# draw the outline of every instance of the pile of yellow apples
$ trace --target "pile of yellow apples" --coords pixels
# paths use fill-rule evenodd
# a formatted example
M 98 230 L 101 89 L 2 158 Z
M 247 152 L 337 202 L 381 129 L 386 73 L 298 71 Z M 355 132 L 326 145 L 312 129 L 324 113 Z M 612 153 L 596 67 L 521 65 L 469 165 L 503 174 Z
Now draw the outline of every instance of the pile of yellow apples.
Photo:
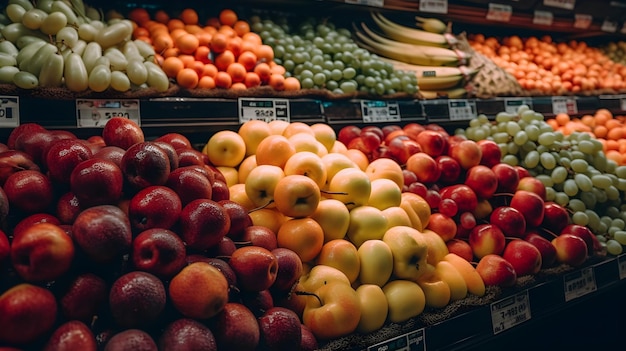
M 427 228 L 432 211 L 425 199 L 414 193 L 402 191 L 404 178 L 401 166 L 395 160 L 388 158 L 369 159 L 362 151 L 348 148 L 340 141 L 331 126 L 322 123 L 310 125 L 300 122 L 250 120 L 241 124 L 237 130 L 223 130 L 212 135 L 203 148 L 203 152 L 224 175 L 230 191 L 230 199 L 246 207 L 254 225 L 262 225 L 273 230 L 279 247 L 285 247 L 297 253 L 306 269 L 291 293 L 292 304 L 306 326 L 321 340 L 335 339 L 356 332 L 364 333 L 376 331 L 389 322 L 404 322 L 419 315 L 428 308 L 441 308 L 470 294 L 483 297 L 486 285 L 472 264 L 457 254 L 449 252 L 444 239 L 436 232 Z

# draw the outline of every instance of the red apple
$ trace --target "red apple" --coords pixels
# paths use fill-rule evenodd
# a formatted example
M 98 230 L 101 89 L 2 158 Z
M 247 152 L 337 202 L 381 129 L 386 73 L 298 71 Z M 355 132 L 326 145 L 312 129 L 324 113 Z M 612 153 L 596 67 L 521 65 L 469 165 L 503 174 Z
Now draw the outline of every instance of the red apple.
M 557 235 L 562 232 L 565 227 L 571 223 L 571 218 L 566 208 L 552 201 L 546 201 L 544 204 L 544 217 L 541 225 L 544 229 L 548 230 Z
M 144 142 L 145 139 L 143 131 L 137 123 L 130 119 L 119 117 L 114 117 L 107 121 L 102 131 L 102 136 L 106 144 L 119 147 L 125 150 L 137 143 Z
M 276 233 L 271 229 L 265 226 L 259 225 L 250 225 L 245 228 L 241 237 L 238 241 L 261 247 L 271 251 L 277 248 L 277 240 Z
M 489 254 L 501 255 L 506 245 L 506 240 L 504 235 L 498 227 L 492 224 L 479 224 L 469 233 L 469 243 L 475 256 L 479 259 Z
M 157 351 L 157 345 L 151 335 L 141 329 L 131 328 L 132 329 L 127 329 L 116 332 L 115 330 L 105 330 L 96 336 L 97 341 L 106 340 L 100 343 L 104 344 L 103 349 L 104 351 L 125 350 L 135 350 L 139 349 L 149 351 Z
M 525 168 L 521 166 L 517 165 L 519 166 L 515 166 L 515 168 L 518 174 L 518 178 L 521 179 L 527 177 L 531 177 L 531 175 L 529 171 Z
M 474 166 L 479 165 L 480 161 L 482 157 L 482 152 L 480 148 L 476 142 L 471 140 L 463 140 L 456 143 L 451 143 L 448 151 L 448 155 L 456 160 L 460 164 L 461 168 L 467 170 Z
M 36 213 L 23 218 L 14 226 L 12 235 L 15 236 L 21 232 L 34 225 L 41 223 L 48 223 L 56 225 L 60 225 L 61 223 L 58 218 L 48 213 Z
M 70 176 L 74 168 L 80 163 L 92 157 L 92 151 L 82 142 L 77 139 L 66 139 L 64 140 L 59 140 L 50 146 L 46 154 L 46 166 L 51 180 L 60 184 L 69 184 Z
M 170 173 L 165 185 L 175 191 L 178 195 L 183 206 L 184 206 L 194 200 L 201 199 L 211 199 L 212 195 L 212 183 L 214 180 L 209 179 L 209 173 L 205 168 L 196 166 L 184 166 L 178 168 Z
M 464 184 L 456 184 L 454 185 L 446 186 L 440 190 L 441 198 L 442 200 L 448 198 L 454 200 L 457 204 L 459 213 L 469 211 L 473 211 L 476 207 L 478 203 L 478 199 L 476 193 L 468 186 Z
M 414 127 L 419 128 L 421 127 L 423 131 L 423 127 L 422 127 L 415 123 L 410 123 L 406 125 L 404 126 L 406 127 L 402 127 L 396 124 L 384 125 L 381 129 L 383 133 L 383 138 L 390 134 L 392 132 L 402 129 L 406 134 L 407 130 L 409 130 Z
M 6 180 L 3 187 L 5 193 L 11 207 L 26 213 L 44 212 L 52 204 L 54 196 L 53 191 L 52 184 L 49 178 L 41 172 L 33 170 L 24 170 L 10 175 Z
M 544 200 L 536 193 L 524 190 L 517 190 L 514 194 L 510 201 L 510 207 L 516 208 L 517 210 L 521 212 L 525 219 L 527 227 L 531 228 L 540 226 L 544 217 Z
M 519 181 L 519 175 L 514 166 L 504 163 L 498 163 L 491 167 L 496 176 L 498 185 L 496 191 L 499 193 L 514 193 L 517 189 Z
M 408 145 L 403 142 L 406 140 L 410 140 L 408 136 L 404 135 L 395 135 L 397 132 L 393 132 L 386 137 L 391 139 L 385 142 L 387 153 L 389 157 L 395 160 L 402 165 L 406 164 L 408 159 L 412 155 L 409 150 Z
M 509 242 L 506 246 L 502 255 L 502 257 L 512 264 L 518 277 L 526 275 L 532 275 L 538 273 L 542 266 L 542 256 L 540 251 L 532 244 L 525 240 L 517 239 Z
M 207 257 L 202 254 L 192 254 L 187 256 L 187 263 L 190 264 L 194 262 L 205 262 L 211 265 L 219 270 L 223 274 L 227 281 L 230 288 L 231 295 L 234 292 L 240 293 L 237 287 L 237 278 L 235 273 L 231 266 L 223 259 L 215 257 Z
M 461 168 L 459 164 L 456 160 L 449 156 L 445 155 L 440 155 L 435 159 L 437 163 L 440 170 L 440 176 L 439 181 L 443 184 L 451 184 L 459 181 L 461 173 Z
M 70 177 L 70 188 L 77 198 L 82 208 L 86 208 L 93 206 L 107 204 L 114 204 L 121 198 L 123 186 L 123 177 L 121 169 L 112 161 L 95 158 L 91 158 L 80 163 L 75 167 Z
M 5 291 L 0 295 L 0 323 L 3 327 L 0 330 L 0 343 L 18 345 L 34 342 L 52 329 L 56 320 L 58 307 L 53 293 L 48 289 L 27 283 L 22 283 L 12 287 Z
M 260 345 L 270 350 L 284 350 L 293 349 L 295 345 L 299 345 L 302 338 L 301 322 L 299 316 L 291 310 L 281 307 L 273 307 L 265 312 L 258 320 L 260 328 Z
M 472 188 L 478 197 L 484 199 L 490 199 L 496 191 L 498 186 L 498 180 L 496 174 L 489 167 L 482 165 L 477 165 L 470 168 L 466 173 L 465 184 Z
M 114 321 L 120 326 L 124 328 L 135 328 L 140 326 L 144 327 L 151 324 L 155 323 L 165 307 L 166 301 L 166 290 L 161 280 L 157 277 L 149 273 L 140 271 L 132 271 L 121 276 L 114 281 L 110 289 L 109 296 L 109 307 Z
M 171 145 L 176 149 L 186 148 L 191 150 L 192 145 L 189 139 L 185 136 L 179 133 L 171 132 L 172 133 L 167 133 L 157 138 L 155 141 L 160 141 L 165 142 Z
M 97 350 L 97 343 L 94 335 L 90 328 L 83 322 L 73 320 L 75 321 L 67 321 L 56 328 L 46 343 L 43 350 L 45 351 L 60 350 Z
M 359 136 L 362 130 L 358 127 L 353 125 L 347 125 L 349 126 L 345 126 L 340 129 L 337 135 L 337 140 L 347 146 L 351 140 Z
M 15 150 L 15 142 L 18 137 L 23 134 L 31 134 L 35 132 L 42 131 L 46 131 L 46 129 L 41 125 L 37 123 L 22 123 L 12 130 L 11 131 L 8 137 L 6 145 L 11 150 Z
M 560 235 L 565 234 L 570 234 L 582 238 L 585 242 L 587 246 L 588 250 L 588 255 L 593 255 L 595 251 L 601 251 L 601 245 L 596 236 L 588 227 L 580 225 L 574 224 L 567 224 L 559 233 Z
M 492 140 L 484 139 L 476 142 L 479 147 L 481 151 L 482 156 L 480 162 L 480 164 L 491 168 L 496 165 L 501 163 L 502 152 L 500 148 L 497 143 Z
M 211 187 L 211 198 L 212 200 L 217 202 L 225 200 L 228 200 L 230 197 L 230 190 L 226 182 L 221 180 L 216 180 L 212 182 Z
M 244 246 L 236 250 L 230 257 L 229 264 L 236 273 L 238 285 L 242 290 L 253 291 L 259 291 L 268 289 L 274 283 L 276 279 L 278 268 L 278 263 L 276 257 L 268 250 L 264 248 L 255 246 Z
M 515 270 L 511 263 L 499 255 L 493 254 L 489 254 L 480 259 L 476 267 L 476 270 L 482 278 L 485 285 L 490 286 L 511 287 L 517 282 L 517 276 Z
M 438 181 L 441 174 L 439 167 L 437 163 L 433 157 L 423 152 L 419 152 L 409 156 L 409 157 L 406 161 L 406 169 L 414 172 L 417 176 L 419 181 L 423 183 L 428 184 L 434 183 Z
M 432 157 L 436 157 L 443 154 L 447 147 L 447 142 L 445 137 L 440 133 L 436 131 L 432 130 L 425 130 L 421 132 L 415 137 L 415 141 L 420 145 L 422 152 L 426 153 Z
M 224 307 L 212 320 L 211 329 L 214 333 L 217 342 L 218 350 L 232 350 L 251 351 L 256 350 L 260 340 L 260 329 L 255 315 L 245 306 L 239 303 L 229 302 Z
M 300 346 L 300 351 L 313 351 L 318 350 L 319 346 L 317 339 L 313 333 L 310 328 L 303 324 L 301 324 L 301 334 L 302 334 Z
M 72 226 L 73 237 L 78 246 L 83 250 L 90 259 L 96 262 L 108 262 L 123 255 L 128 253 L 131 246 L 132 235 L 130 223 L 125 213 L 118 207 L 111 205 L 101 205 L 88 208 L 80 213 L 75 220 Z
M 277 248 L 271 251 L 277 260 L 278 267 L 276 279 L 271 288 L 273 291 L 290 291 L 301 277 L 303 272 L 303 265 L 301 260 L 297 253 L 289 249 L 280 247 L 282 248 Z
M 8 177 L 14 173 L 25 170 L 29 170 L 40 171 L 40 167 L 32 160 L 31 156 L 21 151 L 13 150 L 7 150 L 0 153 L 0 185 L 3 185 Z
M 181 167 L 190 166 L 194 165 L 203 166 L 208 163 L 209 163 L 207 155 L 206 155 L 199 151 L 194 149 L 180 148 L 176 150 L 178 158 L 178 166 Z
M 158 344 L 159 350 L 184 351 L 194 350 L 217 351 L 216 341 L 212 331 L 205 325 L 191 318 L 178 318 L 166 326 L 159 338 Z
M 15 150 L 22 151 L 29 155 L 35 163 L 41 166 L 44 166 L 46 150 L 55 142 L 59 140 L 51 131 L 44 130 L 42 131 L 35 131 L 31 133 L 23 133 L 15 140 Z
M 183 208 L 180 215 L 180 230 L 179 234 L 189 248 L 197 250 L 205 250 L 213 246 L 217 245 L 228 232 L 230 228 L 231 222 L 227 212 L 219 203 L 209 199 L 198 199 L 192 201 Z
M 70 191 L 60 196 L 57 202 L 56 211 L 56 217 L 59 219 L 60 223 L 67 224 L 72 224 L 74 220 L 78 214 L 81 210 L 80 204 L 78 199 L 75 194 Z
M 446 245 L 448 249 L 448 252 L 453 253 L 463 258 L 469 262 L 473 261 L 473 252 L 471 247 L 467 241 L 456 238 L 454 238 L 446 242 Z
M 125 177 L 125 179 L 134 189 L 142 189 L 152 185 L 164 185 L 168 179 L 170 172 L 170 163 L 168 155 L 158 144 L 149 141 L 135 144 L 128 148 L 122 158 L 120 167 Z
M 499 206 L 493 210 L 489 218 L 489 222 L 499 227 L 506 237 L 511 237 L 520 238 L 524 236 L 526 232 L 526 222 L 525 218 L 521 212 L 515 208 L 508 206 Z
M 205 253 L 212 257 L 230 257 L 237 248 L 237 244 L 228 236 L 224 236 L 220 242 L 214 246 L 208 249 Z
M 136 193 L 130 200 L 128 210 L 128 216 L 132 227 L 137 233 L 152 228 L 157 228 L 170 229 L 177 223 L 182 209 L 182 204 L 180 199 L 176 192 L 166 186 L 154 185 L 145 188 Z
M 174 170 L 179 167 L 179 160 L 177 151 L 171 144 L 161 141 L 155 141 L 153 142 L 157 145 L 167 153 L 170 164 L 170 171 Z
M 556 248 L 556 256 L 557 262 L 566 264 L 575 267 L 582 265 L 588 259 L 588 250 L 587 245 L 582 237 L 566 233 L 558 236 L 551 241 L 552 245 Z
M 556 259 L 556 249 L 549 240 L 544 237 L 537 232 L 531 229 L 524 237 L 524 239 L 532 244 L 540 251 L 542 258 L 542 268 L 546 268 L 551 267 L 555 263 Z
M 525 190 L 537 194 L 541 199 L 545 201 L 546 197 L 546 191 L 545 186 L 542 181 L 536 178 L 531 176 L 527 176 L 519 179 L 517 190 Z
M 274 307 L 274 300 L 272 292 L 269 290 L 263 290 L 259 291 L 240 291 L 239 296 L 241 303 L 245 305 L 255 316 L 260 317 L 268 310 Z
M 91 323 L 100 310 L 106 303 L 108 296 L 109 288 L 105 280 L 101 277 L 92 273 L 83 273 L 73 278 L 66 289 L 59 298 L 59 307 L 62 314 L 67 320 L 78 320 L 87 323 Z
M 411 171 L 406 169 L 402 169 L 404 185 L 407 186 L 408 186 L 413 183 L 418 181 L 418 179 L 415 173 Z
M 227 236 L 234 239 L 238 239 L 242 236 L 244 231 L 247 227 L 252 225 L 252 220 L 247 210 L 240 204 L 236 202 L 228 199 L 218 201 L 219 204 L 225 208 L 231 220 L 231 225 Z
M 120 168 L 122 158 L 126 151 L 126 150 L 116 146 L 104 146 L 104 147 L 95 153 L 94 153 L 92 157 L 95 158 L 105 159 L 114 162 Z
M 165 279 L 173 277 L 177 273 L 186 265 L 186 252 L 185 245 L 181 238 L 175 233 L 167 229 L 161 228 L 152 228 L 142 232 L 132 241 L 132 248 L 131 257 L 134 267 L 138 270 L 145 271 Z

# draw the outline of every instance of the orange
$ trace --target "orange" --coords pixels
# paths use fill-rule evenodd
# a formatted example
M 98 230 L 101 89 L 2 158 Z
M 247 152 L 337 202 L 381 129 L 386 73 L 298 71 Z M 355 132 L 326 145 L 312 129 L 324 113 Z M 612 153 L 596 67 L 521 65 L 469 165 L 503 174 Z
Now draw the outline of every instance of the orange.
M 209 57 L 210 53 L 210 48 L 209 50 L 208 46 L 200 45 L 196 50 L 194 54 L 195 61 L 199 61 L 205 64 L 207 64 L 211 62 L 211 61 Z
M 246 69 L 242 64 L 235 62 L 233 63 L 232 63 L 227 67 L 226 72 L 230 75 L 231 75 L 233 82 L 242 82 L 245 80 L 246 74 Z
M 232 84 L 232 77 L 227 73 L 223 71 L 218 71 L 215 76 L 214 78 L 216 87 L 221 88 L 229 88 Z
M 255 54 L 251 51 L 245 51 L 241 52 L 237 59 L 237 62 L 243 65 L 247 71 L 252 71 L 255 67 L 257 62 L 257 58 Z
M 171 279 L 169 286 L 169 294 L 170 300 L 176 309 L 182 314 L 190 318 L 205 319 L 211 318 L 222 310 L 224 306 L 228 301 L 229 285 L 224 275 L 217 268 L 206 262 L 194 262 L 185 267 Z
M 234 57 L 238 57 L 242 51 L 241 47 L 243 41 L 240 37 L 236 36 L 229 39 L 227 45 L 226 49 L 231 51 L 236 56 Z
M 196 87 L 198 83 L 199 79 L 197 72 L 191 68 L 184 68 L 180 70 L 176 76 L 176 80 L 177 84 L 183 88 L 192 89 Z
M 212 89 L 216 87 L 215 81 L 213 77 L 207 76 L 201 76 L 198 82 L 197 88 L 204 89 Z
M 300 90 L 301 86 L 300 82 L 297 78 L 293 77 L 286 77 L 284 81 L 284 89 L 287 91 L 293 91 Z
M 141 8 L 137 7 L 139 8 L 133 8 L 128 15 L 128 18 L 138 24 L 141 25 L 149 20 L 150 20 L 150 15 L 146 9 L 145 8 Z
M 201 46 L 205 46 L 209 47 L 212 39 L 212 34 L 205 30 L 200 31 L 202 32 L 198 32 L 194 34 L 198 38 L 200 47 Z
M 288 159 L 296 152 L 295 148 L 284 135 L 270 135 L 263 139 L 257 146 L 256 153 L 258 165 L 274 165 L 283 168 Z
M 289 219 L 281 225 L 277 233 L 277 242 L 279 247 L 287 248 L 297 253 L 303 262 L 309 262 L 315 259 L 322 249 L 324 242 L 324 233 L 322 228 L 319 223 L 308 216 L 303 218 L 295 218 Z
M 154 17 L 156 21 L 160 23 L 165 24 L 169 21 L 170 18 L 167 12 L 163 10 L 157 10 L 155 13 Z
M 190 8 L 185 8 L 181 13 L 179 17 L 185 24 L 197 24 L 199 19 L 198 14 L 195 10 Z
M 248 88 L 257 87 L 261 85 L 261 80 L 259 76 L 254 72 L 247 72 L 244 81 L 244 83 Z
M 171 57 L 166 57 L 164 61 L 163 60 L 162 68 L 168 77 L 172 78 L 177 76 L 178 72 L 184 68 L 185 66 L 183 62 L 180 58 L 173 56 L 169 56 Z
M 558 113 L 555 117 L 555 118 L 557 122 L 560 126 L 564 126 L 566 123 L 570 121 L 570 116 L 566 113 Z
M 250 32 L 250 27 L 249 23 L 243 20 L 237 20 L 233 26 L 233 28 L 237 34 L 240 37 L 249 32 Z
M 274 55 L 273 48 L 267 44 L 263 44 L 263 45 L 258 46 L 255 52 L 259 61 L 269 62 L 274 60 Z
M 303 122 L 301 122 L 295 121 L 286 126 L 287 127 L 283 130 L 282 135 L 288 138 L 296 134 L 301 133 L 305 133 L 310 135 L 315 136 L 313 129 L 307 124 Z
M 154 48 L 157 53 L 161 53 L 165 51 L 165 50 L 174 46 L 174 42 L 170 35 L 168 34 L 164 34 L 162 35 L 152 36 L 152 41 Z
M 221 53 L 215 57 L 214 62 L 215 66 L 221 71 L 226 71 L 227 67 L 233 63 L 235 62 L 235 57 L 233 53 L 229 50 L 226 50 Z
M 177 28 L 184 29 L 185 24 L 184 23 L 182 20 L 175 18 L 171 18 L 167 23 L 168 30 L 171 32 L 172 31 Z
M 266 63 L 260 63 L 255 66 L 254 71 L 258 75 L 262 82 L 266 83 L 270 81 L 269 80 L 271 75 L 271 70 L 270 66 Z
M 247 86 L 242 82 L 236 82 L 231 85 L 230 89 L 235 90 L 243 90 L 247 89 Z
M 208 76 L 214 78 L 216 75 L 218 71 L 216 66 L 211 63 L 206 63 L 208 64 L 205 64 L 201 75 L 204 76 Z
M 279 74 L 272 74 L 269 79 L 268 84 L 273 88 L 278 91 L 281 91 L 285 89 L 284 85 L 285 77 Z
M 175 39 L 175 44 L 183 54 L 193 54 L 199 45 L 199 39 L 193 34 L 188 33 L 181 35 Z
M 253 43 L 257 45 L 258 46 L 262 45 L 262 39 L 259 34 L 252 32 L 248 32 L 243 35 L 242 38 L 244 41 Z
M 231 9 L 223 9 L 219 14 L 219 22 L 223 25 L 233 26 L 236 22 L 237 22 L 238 18 L 237 14 Z
M 210 45 L 211 50 L 216 53 L 220 53 L 226 50 L 228 43 L 228 38 L 222 33 L 217 33 L 213 34 Z

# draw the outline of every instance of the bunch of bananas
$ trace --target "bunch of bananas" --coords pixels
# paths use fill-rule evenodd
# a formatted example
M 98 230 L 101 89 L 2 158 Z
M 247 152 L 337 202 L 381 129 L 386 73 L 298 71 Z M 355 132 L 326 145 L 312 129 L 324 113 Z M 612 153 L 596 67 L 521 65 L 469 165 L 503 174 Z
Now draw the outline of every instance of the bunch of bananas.
M 477 73 L 477 69 L 470 69 L 466 66 L 471 56 L 465 52 L 455 49 L 456 39 L 453 35 L 446 33 L 448 26 L 440 20 L 432 18 L 415 17 L 416 21 L 415 28 L 394 22 L 380 13 L 372 11 L 371 15 L 374 23 L 378 26 L 378 31 L 372 29 L 363 21 L 355 28 L 356 42 L 362 47 L 382 57 L 382 59 L 392 64 L 395 69 L 399 70 L 415 72 L 420 93 L 425 98 L 433 98 L 444 96 L 451 98 L 457 98 L 465 96 L 468 92 L 465 88 L 466 83 Z

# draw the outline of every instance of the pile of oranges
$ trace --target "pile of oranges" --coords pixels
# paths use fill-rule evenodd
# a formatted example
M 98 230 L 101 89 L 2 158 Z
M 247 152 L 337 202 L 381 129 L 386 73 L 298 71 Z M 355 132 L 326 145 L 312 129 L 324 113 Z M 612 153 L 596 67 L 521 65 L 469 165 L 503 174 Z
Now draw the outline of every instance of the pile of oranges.
M 133 38 L 145 41 L 154 47 L 156 54 L 155 59 L 169 78 L 175 81 L 180 87 L 188 89 L 211 89 L 216 88 L 240 90 L 266 85 L 270 86 L 276 90 L 300 90 L 300 83 L 295 77 L 285 77 L 285 68 L 275 62 L 273 48 L 262 43 L 261 36 L 251 31 L 248 22 L 239 18 L 236 12 L 230 9 L 224 9 L 219 12 L 219 16 L 208 19 L 205 24 L 201 24 L 199 16 L 196 10 L 189 8 L 182 10 L 178 16 L 172 17 L 163 10 L 156 11 L 153 16 L 144 8 L 137 7 L 129 12 L 128 17 L 134 24 Z

